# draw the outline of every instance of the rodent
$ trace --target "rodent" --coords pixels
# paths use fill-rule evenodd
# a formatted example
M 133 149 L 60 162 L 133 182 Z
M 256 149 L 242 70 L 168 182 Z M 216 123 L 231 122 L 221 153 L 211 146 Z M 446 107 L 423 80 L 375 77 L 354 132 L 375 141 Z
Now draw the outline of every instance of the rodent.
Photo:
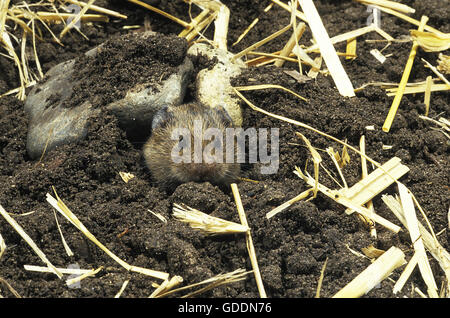
M 167 189 L 172 189 L 180 184 L 192 181 L 197 182 L 204 182 L 208 181 L 212 184 L 220 186 L 225 186 L 238 181 L 240 172 L 240 165 L 235 161 L 227 163 L 224 156 L 222 163 L 215 161 L 211 163 L 203 162 L 197 163 L 193 160 L 189 163 L 184 162 L 174 163 L 173 151 L 180 143 L 181 138 L 177 139 L 172 136 L 175 129 L 185 129 L 189 132 L 191 145 L 194 143 L 194 138 L 200 138 L 203 151 L 207 145 L 211 143 L 211 140 L 203 140 L 205 130 L 209 128 L 216 128 L 225 135 L 225 128 L 233 128 L 233 123 L 227 112 L 221 107 L 211 108 L 199 103 L 190 103 L 177 106 L 167 106 L 157 112 L 153 118 L 151 135 L 143 148 L 143 152 L 144 158 L 154 180 L 161 186 Z M 201 132 L 194 128 L 196 124 L 201 123 Z M 226 144 L 225 137 L 223 139 L 223 149 L 226 149 Z M 193 158 L 194 147 L 191 147 L 191 158 Z M 175 154 L 180 154 L 180 151 L 175 151 Z

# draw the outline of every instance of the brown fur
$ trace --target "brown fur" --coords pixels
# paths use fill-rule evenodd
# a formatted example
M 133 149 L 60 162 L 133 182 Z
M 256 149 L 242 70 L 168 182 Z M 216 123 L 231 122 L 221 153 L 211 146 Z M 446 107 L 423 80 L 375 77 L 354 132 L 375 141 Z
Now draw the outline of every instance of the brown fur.
M 191 133 L 193 141 L 194 131 L 194 120 L 201 120 L 203 125 L 203 132 L 208 128 L 217 128 L 224 132 L 224 150 L 225 148 L 225 128 L 230 127 L 232 123 L 227 120 L 223 113 L 219 110 L 211 109 L 198 103 L 192 103 L 168 108 L 166 116 L 152 132 L 151 136 L 145 145 L 143 150 L 146 163 L 154 179 L 160 184 L 164 186 L 171 187 L 184 183 L 192 181 L 197 182 L 204 182 L 208 181 L 217 185 L 226 185 L 237 181 L 240 171 L 240 165 L 237 163 L 225 163 L 225 158 L 223 163 L 174 163 L 171 156 L 172 149 L 177 145 L 178 141 L 170 139 L 174 128 L 188 128 Z M 209 141 L 203 141 L 202 149 L 211 142 Z

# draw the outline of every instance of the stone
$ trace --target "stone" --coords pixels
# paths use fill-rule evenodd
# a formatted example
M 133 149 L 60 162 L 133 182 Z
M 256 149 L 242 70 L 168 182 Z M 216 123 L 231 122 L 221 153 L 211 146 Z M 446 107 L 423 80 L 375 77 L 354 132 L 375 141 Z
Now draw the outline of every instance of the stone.
M 233 54 L 225 50 L 216 48 L 203 43 L 196 43 L 189 48 L 188 55 L 192 55 L 196 56 L 201 55 L 206 56 L 209 60 L 217 59 L 217 62 L 211 70 L 205 69 L 200 70 L 196 79 L 196 88 L 197 86 L 196 96 L 197 100 L 213 108 L 221 106 L 226 110 L 232 119 L 235 126 L 238 127 L 242 126 L 243 119 L 240 104 L 240 99 L 234 94 L 231 83 L 231 78 L 238 76 L 246 66 L 240 59 L 233 60 Z
M 127 90 L 125 96 L 100 107 L 93 107 L 93 100 L 84 100 L 77 105 L 68 107 L 74 88 L 80 80 L 74 80 L 73 76 L 76 60 L 70 60 L 57 65 L 50 69 L 47 73 L 44 81 L 34 86 L 25 102 L 25 110 L 30 119 L 28 130 L 27 145 L 27 152 L 31 158 L 35 159 L 58 146 L 81 140 L 86 137 L 89 119 L 103 111 L 108 110 L 116 115 L 122 128 L 131 136 L 150 132 L 151 123 L 154 115 L 157 111 L 167 105 L 180 105 L 184 98 L 185 92 L 193 71 L 193 65 L 189 58 L 185 56 L 184 60 L 168 78 L 159 83 L 140 82 Z M 104 45 L 101 45 L 85 53 L 88 57 L 95 57 Z M 143 33 L 135 36 L 151 36 L 155 34 Z

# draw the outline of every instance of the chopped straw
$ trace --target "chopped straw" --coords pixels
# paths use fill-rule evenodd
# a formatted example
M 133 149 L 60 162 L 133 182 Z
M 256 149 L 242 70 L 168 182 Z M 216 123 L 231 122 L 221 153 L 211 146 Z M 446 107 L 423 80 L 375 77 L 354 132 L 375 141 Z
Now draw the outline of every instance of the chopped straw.
M 65 239 L 60 226 L 55 210 L 53 210 L 54 215 L 58 230 L 59 231 L 62 242 L 67 255 L 70 257 L 74 255 L 74 254 L 68 245 Z
M 98 12 L 104 14 L 123 19 L 127 19 L 127 16 L 126 16 L 115 11 L 103 8 L 93 4 L 89 6 L 89 8 L 90 10 Z M 75 0 L 65 0 L 66 2 L 77 5 L 81 7 L 84 7 L 89 5 L 87 3 Z
M 314 187 L 317 185 L 318 189 L 320 192 L 336 202 L 345 206 L 351 211 L 353 210 L 359 213 L 367 218 L 371 219 L 395 233 L 397 233 L 400 231 L 400 227 L 394 224 L 388 220 L 374 213 L 368 209 L 360 205 L 355 204 L 353 201 L 345 197 L 341 192 L 336 190 L 332 190 L 319 183 L 317 184 L 313 177 L 306 175 L 296 166 L 294 173 L 301 178 L 308 184 L 312 187 Z
M 411 30 L 410 32 L 413 40 L 417 42 L 420 47 L 426 52 L 438 52 L 448 50 L 450 47 L 450 34 L 438 34 L 420 31 L 418 30 Z
M 367 161 L 365 155 L 365 137 L 363 134 L 360 139 L 360 147 L 361 153 L 364 155 L 361 155 L 361 165 L 362 177 L 363 179 L 367 177 L 368 175 Z M 374 222 L 370 219 L 365 219 L 366 223 L 368 223 L 371 230 L 371 233 L 372 237 L 376 238 L 377 236 L 376 227 L 375 229 Z M 369 200 L 366 205 L 369 210 L 373 213 L 374 213 L 374 209 L 372 200 Z
M 142 1 L 136 0 L 128 0 L 128 1 L 143 7 L 149 10 L 157 13 L 179 24 L 185 28 L 189 27 L 190 24 L 180 19 L 165 12 L 161 10 Z
M 426 79 L 426 85 L 424 97 L 424 103 L 426 108 L 425 111 L 425 116 L 428 116 L 430 107 L 431 95 L 432 77 L 430 76 L 429 75 Z
M 320 293 L 324 276 L 326 267 L 327 266 L 328 258 L 329 257 L 327 257 L 322 267 L 320 275 L 318 282 L 318 286 L 317 286 L 315 298 L 320 298 Z
M 245 55 L 249 52 L 263 45 L 279 36 L 287 31 L 291 28 L 290 24 L 283 28 L 267 37 L 257 42 L 238 53 L 233 56 L 234 61 L 235 60 Z
M 203 285 L 208 284 L 208 285 L 198 290 L 192 292 L 188 294 L 181 296 L 181 298 L 186 298 L 194 296 L 225 284 L 227 284 L 243 280 L 247 274 L 251 273 L 251 271 L 246 271 L 243 269 L 238 269 L 228 273 L 218 275 L 200 282 L 185 286 L 165 292 L 156 296 L 158 298 L 167 296 L 171 294 L 176 293 L 188 289 Z
M 404 4 L 399 3 L 394 1 L 382 0 L 355 0 L 357 1 L 364 4 L 369 5 L 377 5 L 388 8 L 405 13 L 409 14 L 410 13 L 415 13 L 415 9 L 412 8 Z
M 89 0 L 88 2 L 80 11 L 70 22 L 70 23 L 66 25 L 64 29 L 61 32 L 59 36 L 61 40 L 63 37 L 71 28 L 76 27 L 76 24 L 84 14 L 88 11 L 90 7 L 95 1 L 96 0 Z
M 395 96 L 390 109 L 387 117 L 381 129 L 385 132 L 389 132 L 393 121 L 396 114 L 402 98 L 403 97 L 403 93 L 407 84 L 417 50 L 419 44 L 415 41 L 413 41 L 413 45 L 402 76 L 401 80 L 399 84 L 399 88 Z M 420 25 L 419 26 L 419 31 L 423 30 L 425 25 L 428 20 L 428 17 L 422 16 Z
M 261 84 L 261 85 L 241 86 L 235 87 L 233 88 L 239 91 L 250 91 L 254 90 L 271 89 L 281 89 L 292 94 L 297 97 L 307 102 L 309 100 L 305 98 L 289 89 L 286 88 L 280 85 L 272 84 Z
M 423 243 L 432 256 L 436 259 L 443 270 L 446 276 L 447 280 L 447 289 L 450 293 L 450 255 L 445 249 L 437 240 L 434 235 L 430 234 L 426 228 L 418 221 L 419 232 L 420 230 L 420 236 L 423 241 Z M 382 198 L 383 201 L 406 228 L 408 228 L 408 223 L 406 222 L 405 213 L 403 209 L 402 204 L 397 199 L 390 195 L 383 195 Z
M 416 254 L 418 254 L 418 265 L 423 278 L 427 286 L 429 296 L 434 298 L 438 298 L 437 290 L 437 286 L 435 282 L 431 268 L 429 264 L 424 245 L 420 232 L 417 218 L 412 197 L 406 187 L 402 183 L 398 183 L 398 188 L 400 196 L 405 219 L 406 223 L 414 248 Z
M 279 206 L 275 208 L 266 214 L 266 218 L 269 219 L 281 212 L 295 203 L 308 197 L 313 190 L 314 189 L 309 189 L 305 191 L 304 191 L 297 196 L 293 198 Z
M 401 266 L 405 263 L 405 254 L 398 248 L 393 246 L 383 254 L 374 262 L 337 293 L 332 298 L 357 298 L 366 294 L 392 273 L 395 269 Z
M 345 58 L 348 59 L 346 60 L 353 59 L 356 57 L 357 41 L 357 38 L 355 37 L 348 40 L 347 39 L 346 53 L 349 55 Z
M 166 280 L 157 287 L 152 293 L 149 297 L 150 298 L 155 298 L 159 295 L 169 291 L 183 282 L 183 278 L 180 276 L 173 276 L 170 280 Z
M 431 70 L 446 84 L 448 89 L 450 89 L 450 82 L 446 79 L 444 75 L 440 73 L 438 69 L 429 63 L 429 62 L 422 58 L 421 60 L 425 63 L 426 67 L 427 67 Z
M 3 255 L 6 250 L 6 244 L 1 234 L 0 235 L 0 261 Z
M 57 268 L 58 271 L 63 274 L 76 275 L 82 275 L 91 272 L 92 270 L 81 269 L 77 268 Z M 24 269 L 28 271 L 39 272 L 45 273 L 49 273 L 52 271 L 47 267 L 38 266 L 32 265 L 24 265 Z
M 312 0 L 302 0 L 300 4 L 307 19 L 314 37 L 320 49 L 321 54 L 323 57 L 337 88 L 341 95 L 348 97 L 352 97 L 355 96 L 353 85 L 343 67 L 341 62 L 331 41 L 315 6 Z
M 399 278 L 396 282 L 393 289 L 393 293 L 396 294 L 401 291 L 405 283 L 406 283 L 413 271 L 418 262 L 419 256 L 418 258 L 419 253 L 415 253 L 408 263 L 405 267 L 402 273 Z
M 47 266 L 51 272 L 58 276 L 61 280 L 62 276 L 62 275 L 52 263 L 48 260 L 46 256 L 39 248 L 31 238 L 17 222 L 7 213 L 1 205 L 0 206 L 0 213 L 5 219 L 28 244 L 42 261 L 47 264 Z
M 174 204 L 173 211 L 173 216 L 177 219 L 182 222 L 187 223 L 193 228 L 202 232 L 207 235 L 221 235 L 226 234 L 245 233 L 249 230 L 248 226 L 225 220 L 204 213 L 200 211 L 187 206 L 186 205 L 182 206 L 178 204 Z
M 128 279 L 129 280 L 125 280 L 120 289 L 114 297 L 115 298 L 120 298 L 123 292 L 127 286 L 130 280 Z
M 115 261 L 127 270 L 140 273 L 160 279 L 164 280 L 168 278 L 169 274 L 162 272 L 130 265 L 124 261 L 119 258 L 109 250 L 100 242 L 92 235 L 82 223 L 70 210 L 65 204 L 58 196 L 54 188 L 53 189 L 57 198 L 58 199 L 53 198 L 50 194 L 47 193 L 47 199 L 48 203 L 56 209 L 60 213 L 89 239 Z
M 94 270 L 95 269 L 93 269 L 77 277 L 70 279 L 66 280 L 66 285 L 69 286 L 70 286 L 81 281 L 82 280 L 89 277 L 95 276 L 99 271 L 103 269 L 103 266 L 100 267 Z
M 237 45 L 248 33 L 259 21 L 259 19 L 261 18 L 257 17 L 252 22 L 244 31 L 232 45 L 233 46 Z M 264 9 L 263 13 L 267 13 L 273 6 L 273 3 L 271 3 Z
M 292 34 L 288 41 L 280 52 L 279 56 L 282 57 L 288 57 L 289 55 L 292 51 L 294 47 L 294 46 L 298 45 L 298 42 L 302 36 L 306 28 L 306 24 L 303 22 L 299 22 L 299 23 Z M 281 58 L 279 58 L 275 61 L 274 65 L 278 67 L 280 67 L 284 64 L 285 60 Z
M 267 297 L 262 280 L 256 256 L 256 254 L 252 240 L 250 229 L 246 233 L 246 243 L 252 266 L 259 293 L 261 298 L 265 298 Z M 249 228 L 247 220 L 239 192 L 237 184 L 233 183 L 232 182 L 231 186 L 240 220 L 242 225 Z

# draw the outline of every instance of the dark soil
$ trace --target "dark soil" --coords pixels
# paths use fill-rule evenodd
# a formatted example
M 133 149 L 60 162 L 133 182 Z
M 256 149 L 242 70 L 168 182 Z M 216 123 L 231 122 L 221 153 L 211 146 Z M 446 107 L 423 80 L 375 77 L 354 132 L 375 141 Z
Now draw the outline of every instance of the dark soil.
M 79 56 L 76 60 L 74 68 L 73 81 L 79 80 L 73 89 L 73 93 L 67 107 L 77 106 L 85 100 L 93 100 L 93 107 L 99 107 L 124 97 L 130 89 L 141 83 L 159 83 L 165 80 L 173 73 L 177 71 L 177 67 L 182 63 L 186 55 L 188 44 L 185 39 L 172 35 L 143 36 L 139 37 L 132 33 L 121 37 L 114 36 L 99 48 L 95 57 L 91 57 L 84 55 Z
M 11 96 L 0 98 L 0 203 L 16 219 L 56 267 L 105 268 L 94 277 L 83 280 L 78 288 L 70 288 L 54 275 L 25 271 L 23 265 L 43 265 L 40 259 L 4 219 L 0 217 L 0 232 L 8 247 L 0 262 L 0 274 L 22 297 L 114 297 L 126 279 L 131 280 L 121 297 L 146 297 L 152 293 L 152 277 L 127 272 L 82 235 L 74 226 L 58 215 L 64 237 L 76 256 L 66 256 L 51 206 L 46 201 L 46 193 L 52 193 L 52 187 L 95 237 L 120 258 L 131 264 L 182 276 L 186 285 L 241 268 L 252 270 L 243 236 L 207 237 L 171 217 L 173 203 L 183 203 L 215 216 L 239 223 L 239 219 L 231 192 L 205 183 L 189 183 L 178 186 L 173 192 L 166 192 L 155 185 L 142 159 L 142 144 L 129 142 L 114 117 L 106 113 L 92 120 L 87 140 L 57 148 L 39 161 L 31 161 L 26 152 L 27 119 L 23 110 L 23 103 Z M 252 236 L 264 285 L 269 297 L 314 297 L 323 263 L 328 259 L 321 291 L 321 297 L 331 297 L 370 264 L 370 260 L 356 256 L 348 248 L 358 251 L 371 244 L 384 251 L 395 245 L 404 251 L 408 261 L 413 252 L 407 230 L 396 235 L 377 225 L 378 239 L 373 239 L 365 225 L 355 215 L 347 216 L 343 207 L 320 194 L 314 200 L 297 203 L 268 221 L 265 214 L 308 188 L 293 172 L 295 166 L 303 168 L 310 155 L 294 132 L 300 131 L 319 149 L 330 147 L 341 151 L 341 146 L 314 133 L 261 114 L 243 105 L 244 127 L 280 128 L 280 163 L 278 174 L 261 175 L 258 165 L 244 170 L 242 176 L 259 182 L 239 182 L 239 188 Z M 280 84 L 309 99 L 306 103 L 283 91 L 269 89 L 244 93 L 248 99 L 265 110 L 297 120 L 357 146 L 362 135 L 366 136 L 366 153 L 381 164 L 397 155 L 411 170 L 401 180 L 415 195 L 426 212 L 431 224 L 444 248 L 450 250 L 447 214 L 449 205 L 450 145 L 446 136 L 418 117 L 424 113 L 423 95 L 404 95 L 390 133 L 380 131 L 392 100 L 381 88 L 368 87 L 349 100 L 339 94 L 330 76 L 319 75 L 317 80 L 301 84 L 283 71 L 297 68 L 296 64 L 286 63 L 283 68 L 265 67 L 249 69 L 233 81 L 235 85 Z M 66 36 L 62 47 L 50 41 L 38 44 L 38 52 L 45 72 L 57 63 L 81 56 L 87 50 L 118 35 L 132 32 L 123 29 L 123 25 L 142 25 L 148 16 L 152 30 L 166 34 L 172 39 L 183 29 L 165 18 L 121 1 L 98 1 L 95 3 L 128 15 L 128 20 L 82 25 L 82 31 L 90 38 L 89 42 L 74 31 Z M 289 23 L 290 15 L 275 5 L 267 14 L 262 11 L 271 1 L 224 1 L 231 11 L 228 42 L 232 52 L 238 52 Z M 382 53 L 392 55 L 382 65 L 368 53 L 373 48 L 383 49 L 385 43 L 364 42 L 368 39 L 381 39 L 375 33 L 358 38 L 357 59 L 342 60 L 355 88 L 370 81 L 399 82 L 412 43 L 394 43 Z M 321 1 L 315 2 L 330 36 L 365 26 L 368 14 L 365 7 L 353 1 Z M 402 1 L 416 9 L 415 19 L 426 13 L 430 18 L 429 24 L 445 32 L 450 32 L 447 16 L 450 6 L 443 1 L 433 0 L 424 5 L 419 1 Z M 203 293 L 201 297 L 259 297 L 253 274 L 248 279 Z M 133 63 L 138 71 L 146 55 L 124 61 L 124 72 L 116 77 L 101 72 L 94 80 L 104 83 L 106 91 L 95 91 L 102 100 L 118 79 L 132 84 Z M 395 296 L 392 289 L 401 272 L 400 268 L 364 297 L 374 298 L 418 297 L 409 283 Z M 18 86 L 18 76 L 11 61 L 0 55 L 0 94 Z M 382 28 L 395 38 L 405 35 L 414 27 L 394 17 L 382 14 Z M 409 82 L 420 81 L 433 74 L 420 63 L 421 57 L 434 64 L 438 55 L 419 50 Z M 188 5 L 181 1 L 150 1 L 159 8 L 189 22 Z M 449 102 L 447 93 L 432 93 L 430 117 L 448 117 Z M 359 156 L 350 152 L 351 161 L 343 170 L 349 186 L 361 179 Z M 374 201 L 376 213 L 400 225 L 378 196 Z M 287 33 L 263 47 L 260 51 L 271 52 L 281 49 L 289 37 Z M 438 287 L 445 279 L 444 273 L 431 255 L 430 262 Z M 120 59 L 127 56 L 113 40 L 104 52 Z M 255 17 L 261 20 L 238 45 L 231 46 Z M 417 268 L 409 281 L 425 292 L 426 287 Z M 135 174 L 134 178 L 126 184 L 118 174 L 123 171 Z M 320 181 L 331 187 L 337 188 L 323 172 Z M 162 214 L 169 222 L 164 224 L 147 210 Z M 0 294 L 5 297 L 14 297 L 10 291 L 1 284 Z M 307 43 L 312 35 L 306 31 L 301 43 Z M 197 68 L 209 63 L 199 58 L 195 63 Z M 392 185 L 384 193 L 396 194 L 397 189 Z M 194 97 L 192 84 L 186 98 Z M 333 172 L 333 165 L 327 160 L 325 166 Z M 365 130 L 368 125 L 374 125 L 376 130 Z M 383 145 L 393 146 L 388 150 L 382 150 Z M 343 45 L 337 50 L 346 51 Z

